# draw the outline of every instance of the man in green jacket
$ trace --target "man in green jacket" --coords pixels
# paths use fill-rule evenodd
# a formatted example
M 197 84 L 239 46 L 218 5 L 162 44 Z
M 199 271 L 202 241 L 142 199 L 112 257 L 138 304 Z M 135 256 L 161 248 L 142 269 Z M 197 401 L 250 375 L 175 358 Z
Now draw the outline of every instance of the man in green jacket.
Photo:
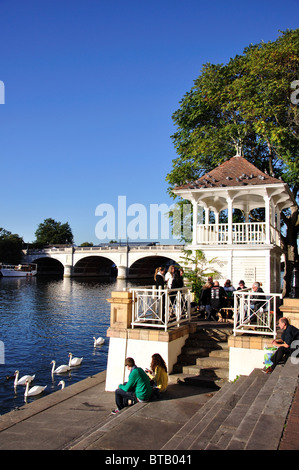
M 152 393 L 152 389 L 149 378 L 145 372 L 142 368 L 136 366 L 133 358 L 126 358 L 125 365 L 130 372 L 129 375 L 128 382 L 124 384 L 120 384 L 118 389 L 116 389 L 115 394 L 115 399 L 117 407 L 115 410 L 112 410 L 113 415 L 117 413 L 126 406 L 128 406 L 128 402 L 130 399 L 132 403 L 148 401 Z

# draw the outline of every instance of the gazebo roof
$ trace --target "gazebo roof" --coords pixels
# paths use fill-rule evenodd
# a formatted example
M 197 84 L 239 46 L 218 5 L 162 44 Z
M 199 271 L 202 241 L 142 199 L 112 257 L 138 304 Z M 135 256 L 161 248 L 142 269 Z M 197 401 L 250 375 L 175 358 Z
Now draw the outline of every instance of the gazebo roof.
M 223 210 L 227 205 L 226 201 L 228 197 L 234 199 L 234 207 L 242 209 L 246 207 L 250 210 L 253 208 L 258 207 L 262 199 L 266 196 L 272 198 L 273 202 L 281 210 L 294 204 L 293 198 L 287 184 L 281 180 L 271 176 L 257 168 L 242 156 L 234 156 L 217 167 L 199 178 L 193 182 L 177 186 L 172 191 L 185 199 L 198 202 L 207 207 L 212 207 L 218 211 Z

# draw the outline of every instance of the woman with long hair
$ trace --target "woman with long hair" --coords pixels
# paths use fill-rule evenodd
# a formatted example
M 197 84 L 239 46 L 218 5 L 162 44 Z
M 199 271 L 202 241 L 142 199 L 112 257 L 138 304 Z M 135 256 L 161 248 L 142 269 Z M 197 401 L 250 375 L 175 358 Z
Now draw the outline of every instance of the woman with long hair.
M 168 270 L 165 276 L 165 281 L 167 285 L 167 288 L 170 289 L 172 288 L 172 284 L 174 279 L 175 267 L 175 265 L 170 265 Z
M 153 382 L 155 388 L 160 392 L 162 392 L 166 390 L 168 385 L 168 378 L 167 367 L 165 362 L 161 355 L 157 353 L 156 353 L 152 355 L 152 359 L 150 367 L 151 367 L 151 370 L 146 369 L 145 371 L 149 377 Z
M 163 289 L 164 288 L 165 280 L 165 268 L 163 267 L 157 267 L 154 274 L 154 279 L 157 289 L 160 285 Z

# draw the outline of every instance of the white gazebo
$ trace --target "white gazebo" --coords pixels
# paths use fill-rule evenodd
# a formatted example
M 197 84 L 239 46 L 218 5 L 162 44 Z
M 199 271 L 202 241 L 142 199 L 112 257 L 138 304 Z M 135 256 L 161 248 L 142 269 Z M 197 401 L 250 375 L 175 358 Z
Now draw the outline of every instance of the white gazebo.
M 286 183 L 261 171 L 241 156 L 236 155 L 192 183 L 174 187 L 173 192 L 182 198 L 192 202 L 193 208 L 193 237 L 192 244 L 186 248 L 194 250 L 199 249 L 205 253 L 207 259 L 217 258 L 216 268 L 221 274 L 221 282 L 230 279 L 236 288 L 242 278 L 249 288 L 254 281 L 261 282 L 265 291 L 272 292 L 281 292 L 281 258 L 282 252 L 280 238 L 280 214 L 283 209 L 290 207 L 294 204 L 292 195 Z M 250 213 L 253 209 L 264 208 L 264 221 L 254 221 Z M 243 216 L 243 222 L 234 223 L 233 216 L 235 209 L 241 209 Z M 227 211 L 225 223 L 220 222 L 220 211 Z

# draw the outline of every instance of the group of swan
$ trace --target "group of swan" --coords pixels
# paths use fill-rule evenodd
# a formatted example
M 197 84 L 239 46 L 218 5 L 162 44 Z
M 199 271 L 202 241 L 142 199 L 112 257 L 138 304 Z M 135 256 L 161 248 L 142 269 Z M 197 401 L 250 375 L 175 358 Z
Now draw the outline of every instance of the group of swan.
M 54 374 L 58 374 L 67 372 L 71 370 L 71 367 L 75 367 L 81 365 L 82 361 L 83 361 L 83 357 L 79 358 L 80 357 L 73 357 L 72 353 L 69 353 L 69 360 L 68 365 L 64 364 L 59 366 L 60 367 L 55 368 L 56 366 L 56 361 L 52 360 L 51 362 L 52 366 L 52 370 L 51 371 L 52 375 Z
M 30 383 L 34 380 L 35 376 L 36 375 L 25 375 L 19 379 L 19 370 L 16 370 L 15 373 L 14 388 L 16 392 L 16 386 L 21 385 L 25 386 L 24 398 L 27 399 L 27 397 L 35 396 L 40 394 L 47 388 L 47 384 L 46 386 L 34 386 L 29 389 Z M 65 387 L 65 383 L 64 381 L 60 381 L 57 386 L 61 386 L 61 390 Z
M 26 401 L 27 397 L 35 396 L 41 394 L 45 390 L 47 386 L 34 386 L 29 389 L 30 384 L 34 379 L 36 375 L 24 375 L 19 380 L 19 370 L 16 370 L 14 376 L 14 386 L 15 390 L 18 385 L 22 385 L 25 386 L 25 391 L 24 396 Z M 72 353 L 69 353 L 69 360 L 68 365 L 61 365 L 56 368 L 56 361 L 54 360 L 51 361 L 52 367 L 51 374 L 58 374 L 67 372 L 71 370 L 71 367 L 75 367 L 81 365 L 83 358 L 75 357 L 72 356 Z M 105 339 L 101 337 L 97 338 L 93 337 L 94 341 L 94 347 L 104 344 Z M 65 383 L 62 379 L 58 384 L 63 390 L 65 386 Z

